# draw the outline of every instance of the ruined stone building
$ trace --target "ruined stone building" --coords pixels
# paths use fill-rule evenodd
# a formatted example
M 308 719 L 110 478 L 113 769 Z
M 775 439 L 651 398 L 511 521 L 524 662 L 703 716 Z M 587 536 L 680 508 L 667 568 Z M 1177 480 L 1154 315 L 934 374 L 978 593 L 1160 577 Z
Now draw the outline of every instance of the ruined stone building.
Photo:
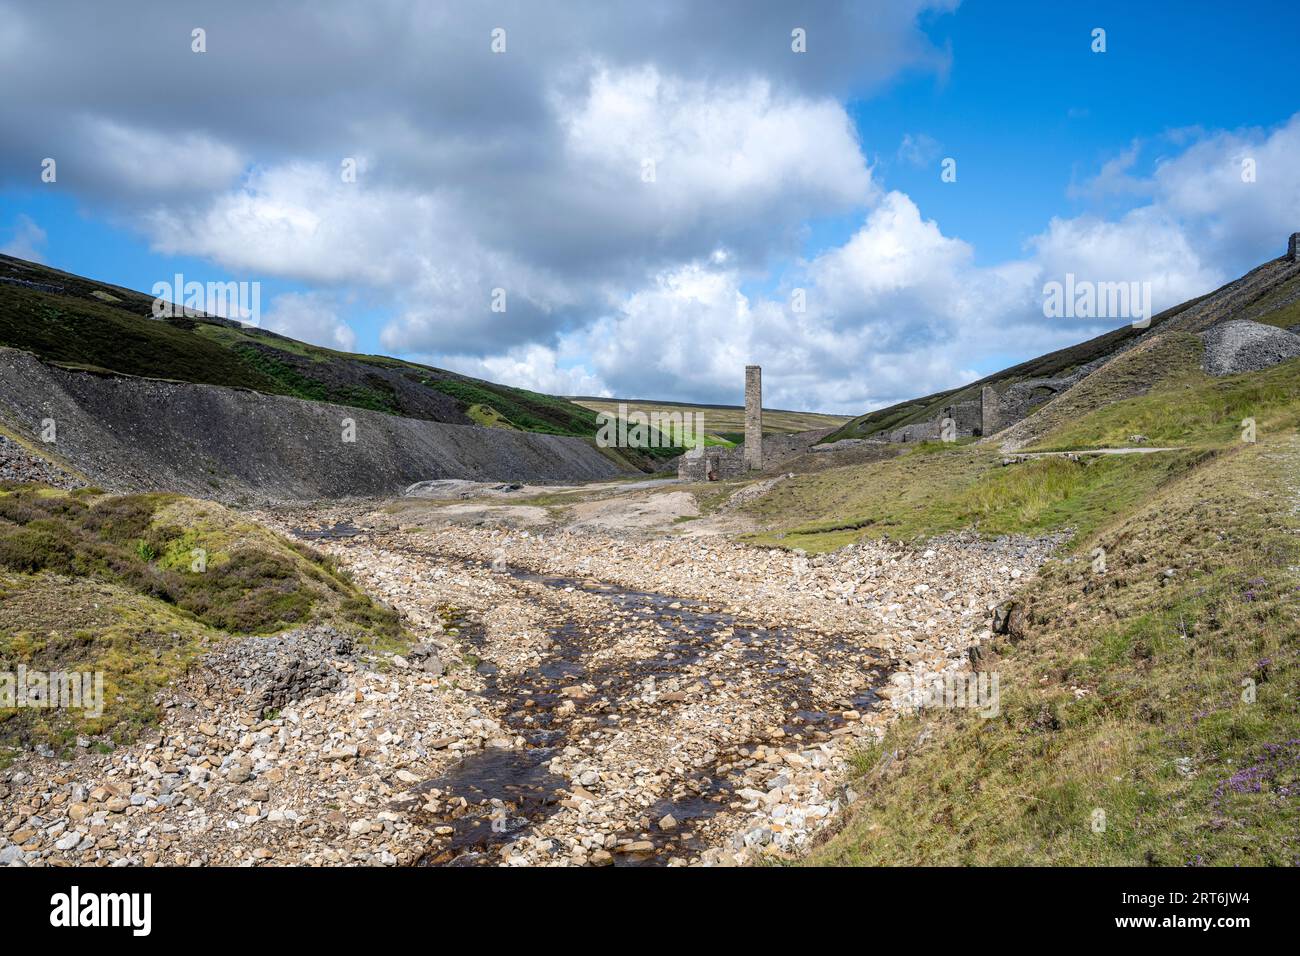
M 790 434 L 764 435 L 762 431 L 762 405 L 761 366 L 750 365 L 745 368 L 745 442 L 732 446 L 699 446 L 681 456 L 677 462 L 678 476 L 686 480 L 707 481 L 741 477 L 748 472 L 768 469 L 806 452 L 818 441 L 834 430 L 830 428 Z

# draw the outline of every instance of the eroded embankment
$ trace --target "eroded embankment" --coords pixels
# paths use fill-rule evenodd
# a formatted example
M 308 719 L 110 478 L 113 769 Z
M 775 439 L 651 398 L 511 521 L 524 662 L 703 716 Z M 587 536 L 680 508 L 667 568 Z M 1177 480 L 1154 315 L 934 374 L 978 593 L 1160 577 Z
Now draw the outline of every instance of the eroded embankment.
M 94 482 L 113 490 L 171 490 L 219 500 L 272 500 L 362 497 L 395 494 L 416 481 L 441 478 L 535 481 L 583 480 L 614 477 L 623 472 L 609 459 L 582 439 L 404 418 L 371 411 L 236 389 L 67 370 L 43 363 L 28 353 L 0 348 L 0 422 L 74 467 Z

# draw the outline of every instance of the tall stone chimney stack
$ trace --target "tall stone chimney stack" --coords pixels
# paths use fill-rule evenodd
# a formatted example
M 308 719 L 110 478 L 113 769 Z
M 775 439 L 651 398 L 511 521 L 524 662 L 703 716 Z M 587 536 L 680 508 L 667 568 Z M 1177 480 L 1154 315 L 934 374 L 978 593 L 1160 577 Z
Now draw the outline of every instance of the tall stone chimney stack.
M 981 436 L 988 436 L 994 434 L 999 428 L 1001 415 L 999 395 L 992 387 L 984 386 L 981 392 Z
M 1292 233 L 1289 238 L 1287 258 L 1291 261 L 1297 261 L 1300 257 L 1300 233 Z
M 745 372 L 745 421 L 744 462 L 746 469 L 761 469 L 763 457 L 762 446 L 762 418 L 761 367 L 757 365 L 747 365 Z

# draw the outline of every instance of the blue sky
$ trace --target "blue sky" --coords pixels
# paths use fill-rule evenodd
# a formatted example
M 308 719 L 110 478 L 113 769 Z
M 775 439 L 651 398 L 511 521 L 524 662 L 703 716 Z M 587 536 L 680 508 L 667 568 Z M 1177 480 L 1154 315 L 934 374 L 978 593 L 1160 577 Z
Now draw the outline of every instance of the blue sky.
M 502 3 L 436 15 L 402 0 L 383 0 L 368 11 L 333 3 L 233 12 L 159 2 L 135 24 L 115 21 L 89 1 L 52 10 L 0 2 L 0 120 L 13 134 L 0 147 L 0 249 L 143 291 L 170 277 L 261 282 L 265 326 L 323 344 L 406 356 L 545 391 L 735 402 L 741 364 L 760 361 L 773 404 L 855 412 L 948 386 L 1121 324 L 1047 321 L 1036 300 L 1043 281 L 1071 271 L 1082 277 L 1151 281 L 1159 308 L 1200 293 L 1283 251 L 1286 233 L 1300 228 L 1300 106 L 1292 64 L 1300 16 L 1293 4 L 1123 4 L 965 3 L 823 4 L 803 15 L 784 4 L 665 4 L 653 22 L 629 6 Z M 484 38 L 493 24 L 506 27 L 512 46 L 493 57 Z M 361 183 L 338 184 L 339 157 L 360 158 Z M 790 26 L 808 29 L 808 53 L 789 51 Z M 1236 163 L 1258 159 L 1258 181 L 1240 185 Z M 42 157 L 59 159 L 58 183 L 39 182 Z M 484 307 L 496 287 L 510 295 L 504 316 Z M 940 182 L 940 162 L 956 159 L 957 182 Z M 190 49 L 194 25 L 207 30 L 204 53 Z M 643 156 L 659 164 L 653 184 L 641 179 Z M 1106 52 L 1090 50 L 1095 27 L 1106 30 Z M 807 312 L 790 307 L 795 287 L 807 293 Z M 21 92 L 40 76 L 43 98 Z
M 1300 109 L 1300 89 L 1286 77 L 1300 31 L 1300 8 L 1286 3 L 1251 5 L 1249 16 L 1232 4 L 978 2 L 965 4 L 954 14 L 927 18 L 927 32 L 937 44 L 953 51 L 951 68 L 945 77 L 909 76 L 891 87 L 887 94 L 854 102 L 850 109 L 864 141 L 898 142 L 907 132 L 924 132 L 942 144 L 943 155 L 959 157 L 960 190 L 939 182 L 932 170 L 893 162 L 884 174 L 892 187 L 905 191 L 948 231 L 973 243 L 980 261 L 988 263 L 1020 254 L 1024 240 L 1039 231 L 1050 216 L 1078 214 L 1089 204 L 1069 198 L 1069 187 L 1095 175 L 1100 164 L 1126 149 L 1134 139 L 1150 139 L 1180 128 L 1229 129 L 1280 124 Z M 1090 34 L 1098 26 L 1107 30 L 1106 54 L 1091 53 Z

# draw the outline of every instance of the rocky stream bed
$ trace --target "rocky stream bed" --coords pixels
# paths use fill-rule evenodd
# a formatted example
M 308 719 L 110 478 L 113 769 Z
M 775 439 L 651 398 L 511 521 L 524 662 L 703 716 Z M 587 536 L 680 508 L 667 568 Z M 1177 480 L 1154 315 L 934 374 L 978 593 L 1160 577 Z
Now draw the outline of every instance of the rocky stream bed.
M 0 775 L 4 817 L 0 860 L 13 865 L 96 864 L 642 865 L 736 864 L 797 855 L 852 797 L 845 770 L 854 750 L 877 738 L 907 698 L 910 676 L 961 669 L 969 647 L 988 634 L 990 614 L 1050 553 L 1051 540 L 948 537 L 921 547 L 869 542 L 823 557 L 749 548 L 724 539 L 618 535 L 561 528 L 532 532 L 502 527 L 404 526 L 382 512 L 332 510 L 261 515 L 262 520 L 335 556 L 368 591 L 401 611 L 419 642 L 403 655 L 377 653 L 328 633 L 225 642 L 167 699 L 162 725 L 133 745 L 102 755 L 87 747 L 71 762 L 25 753 Z

